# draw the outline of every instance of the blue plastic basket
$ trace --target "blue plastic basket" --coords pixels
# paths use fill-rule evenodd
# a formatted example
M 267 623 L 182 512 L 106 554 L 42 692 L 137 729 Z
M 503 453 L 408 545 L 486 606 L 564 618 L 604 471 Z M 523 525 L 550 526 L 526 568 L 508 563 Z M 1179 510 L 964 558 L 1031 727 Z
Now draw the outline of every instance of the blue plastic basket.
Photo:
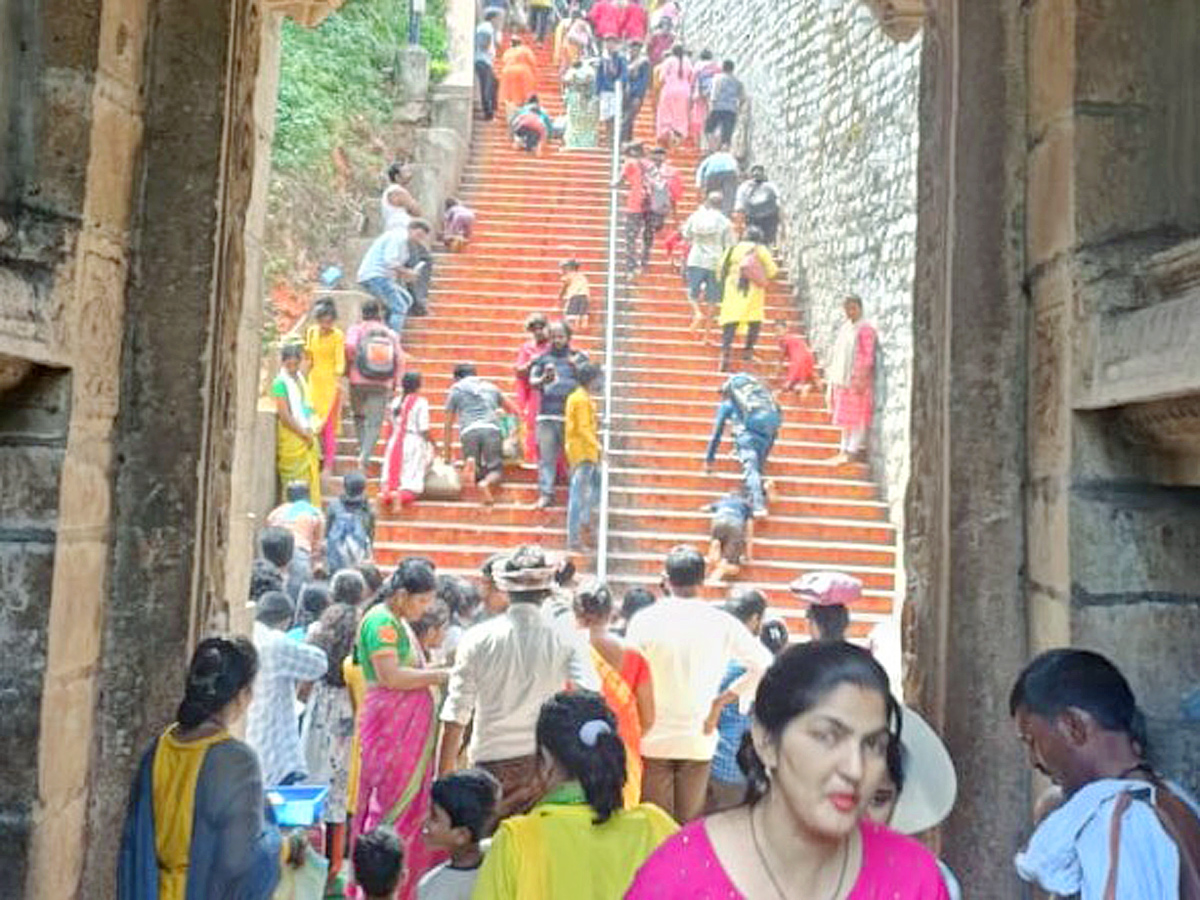
M 274 812 L 277 824 L 283 827 L 309 827 L 319 822 L 330 788 L 320 785 L 293 785 L 267 788 L 266 797 Z

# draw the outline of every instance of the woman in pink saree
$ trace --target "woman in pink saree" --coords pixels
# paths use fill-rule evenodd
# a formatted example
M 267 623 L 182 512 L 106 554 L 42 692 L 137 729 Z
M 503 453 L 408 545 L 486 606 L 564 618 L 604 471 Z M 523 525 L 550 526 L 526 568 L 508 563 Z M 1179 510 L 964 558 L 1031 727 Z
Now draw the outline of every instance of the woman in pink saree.
M 523 344 L 518 351 L 515 368 L 516 382 L 515 394 L 522 425 L 524 462 L 528 464 L 536 463 L 538 458 L 536 434 L 536 420 L 540 405 L 540 393 L 529 385 L 529 373 L 533 362 L 549 349 L 548 322 L 546 316 L 536 313 L 529 316 L 525 324 L 525 329 L 530 335 L 530 339 Z
M 747 804 L 693 822 L 662 844 L 641 868 L 624 900 L 722 900 L 740 898 L 794 900 L 947 900 L 948 893 L 935 859 L 920 843 L 864 818 L 864 812 L 887 773 L 888 746 L 899 739 L 900 712 L 883 669 L 868 651 L 845 642 L 810 642 L 783 651 L 762 678 L 753 703 L 753 728 L 745 735 L 739 758 L 749 779 Z
M 363 616 L 355 648 L 355 659 L 362 667 L 367 689 L 360 721 L 361 760 L 357 806 L 353 827 L 354 837 L 384 823 L 394 828 L 405 846 L 405 877 L 398 896 L 402 900 L 415 899 L 417 882 L 434 860 L 420 833 L 430 811 L 430 787 L 434 773 L 437 736 L 435 691 L 448 680 L 449 669 L 429 668 L 412 626 L 435 600 L 436 570 L 428 559 L 411 557 L 403 559 L 380 593 L 388 597 Z
M 843 301 L 846 319 L 837 335 L 827 371 L 833 422 L 842 429 L 840 452 L 834 460 L 834 464 L 842 464 L 860 457 L 866 450 L 874 409 L 873 387 L 877 336 L 874 327 L 863 320 L 862 300 L 850 295 Z
M 686 139 L 689 134 L 689 110 L 693 78 L 691 64 L 685 59 L 683 46 L 676 44 L 658 70 L 661 84 L 656 112 L 656 139 L 665 145 Z

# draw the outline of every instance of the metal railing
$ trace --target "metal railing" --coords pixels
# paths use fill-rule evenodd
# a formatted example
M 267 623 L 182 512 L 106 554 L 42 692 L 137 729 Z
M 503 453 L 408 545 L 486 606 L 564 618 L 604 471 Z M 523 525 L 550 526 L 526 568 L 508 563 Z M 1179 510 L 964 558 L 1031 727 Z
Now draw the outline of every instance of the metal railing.
M 619 190 L 623 101 L 622 83 L 618 81 L 615 87 L 615 109 L 612 128 L 612 143 L 609 188 L 609 223 L 606 308 L 605 315 L 602 446 L 600 492 L 596 549 L 596 577 L 602 581 L 607 578 L 610 523 L 610 457 L 613 415 L 613 386 L 615 362 L 617 281 L 618 269 Z

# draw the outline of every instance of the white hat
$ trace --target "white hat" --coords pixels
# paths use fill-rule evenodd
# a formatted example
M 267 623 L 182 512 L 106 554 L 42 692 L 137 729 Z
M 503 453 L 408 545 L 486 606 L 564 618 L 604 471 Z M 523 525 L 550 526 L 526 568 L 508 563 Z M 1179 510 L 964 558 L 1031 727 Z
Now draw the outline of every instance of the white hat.
M 904 776 L 904 784 L 889 825 L 893 830 L 907 835 L 918 834 L 938 825 L 950 814 L 955 802 L 957 791 L 957 776 L 949 752 L 936 732 L 918 713 L 906 706 L 902 706 L 901 746 Z

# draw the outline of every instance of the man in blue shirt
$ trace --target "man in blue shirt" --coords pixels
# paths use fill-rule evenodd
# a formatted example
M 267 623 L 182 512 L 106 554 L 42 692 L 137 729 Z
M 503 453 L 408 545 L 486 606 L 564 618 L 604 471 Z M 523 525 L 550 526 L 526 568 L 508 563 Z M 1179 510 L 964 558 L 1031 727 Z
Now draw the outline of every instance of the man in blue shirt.
M 763 470 L 781 424 L 781 411 L 769 388 L 753 375 L 746 373 L 736 373 L 726 380 L 719 390 L 722 399 L 717 409 L 713 430 L 706 452 L 705 469 L 710 472 L 727 422 L 733 420 L 734 455 L 742 465 L 744 486 L 750 495 L 755 518 L 767 515 L 766 499 L 763 481 Z

